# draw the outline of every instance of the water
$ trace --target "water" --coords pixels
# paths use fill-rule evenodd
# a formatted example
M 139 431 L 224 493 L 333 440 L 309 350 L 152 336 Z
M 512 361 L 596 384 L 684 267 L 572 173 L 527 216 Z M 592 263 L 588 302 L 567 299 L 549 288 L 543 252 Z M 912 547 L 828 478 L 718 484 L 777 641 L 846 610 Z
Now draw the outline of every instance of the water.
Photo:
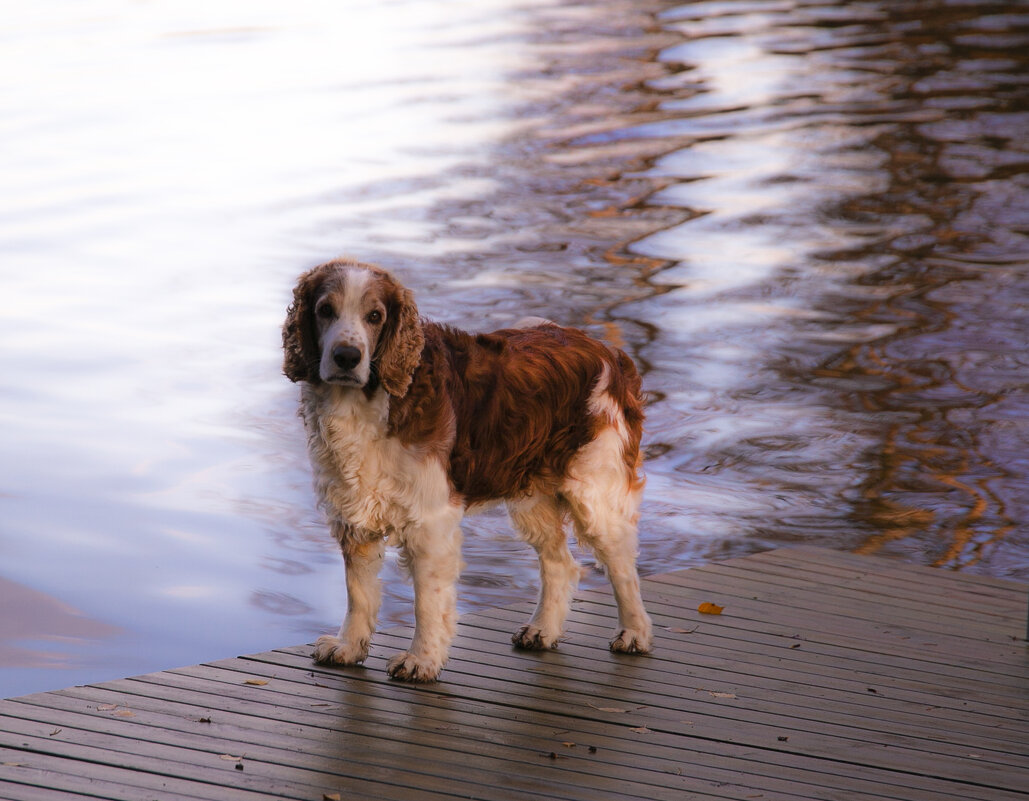
M 650 394 L 641 569 L 648 574 L 800 541 L 1009 578 L 1028 580 L 1025 271 L 1029 255 L 1029 14 L 1010 5 L 966 2 L 737 2 L 669 3 L 451 2 L 210 4 L 92 0 L 14 9 L 1 37 L 0 299 L 0 504 L 0 696 L 64 686 L 301 642 L 336 627 L 345 606 L 341 561 L 316 514 L 293 388 L 280 374 L 279 329 L 296 273 L 339 252 L 390 265 L 414 287 L 425 315 L 484 330 L 532 313 L 580 326 L 625 346 L 641 365 Z M 462 610 L 534 598 L 535 559 L 495 512 L 467 521 Z M 387 567 L 383 624 L 410 622 L 410 590 L 394 563 Z M 589 568 L 582 584 L 601 588 L 605 580 Z

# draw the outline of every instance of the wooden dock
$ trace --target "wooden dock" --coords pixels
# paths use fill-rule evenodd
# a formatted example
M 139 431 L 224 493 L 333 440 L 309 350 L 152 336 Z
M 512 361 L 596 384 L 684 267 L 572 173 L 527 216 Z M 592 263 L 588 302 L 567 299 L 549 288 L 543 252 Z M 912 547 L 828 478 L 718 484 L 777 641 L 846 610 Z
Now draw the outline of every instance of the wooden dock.
M 655 653 L 645 657 L 612 656 L 605 647 L 615 614 L 609 593 L 581 593 L 559 651 L 537 654 L 513 651 L 508 636 L 526 618 L 529 604 L 465 616 L 441 683 L 423 686 L 400 685 L 384 676 L 385 657 L 407 640 L 408 630 L 379 633 L 366 668 L 324 669 L 312 664 L 306 645 L 127 679 L 0 701 L 0 799 L 208 799 L 212 801 L 505 799 L 784 799 L 860 799 L 1010 801 L 1029 798 L 1029 653 L 1025 644 L 1026 587 L 1015 583 L 799 546 L 647 579 L 644 590 L 658 633 Z M 725 607 L 719 616 L 697 612 L 703 601 Z

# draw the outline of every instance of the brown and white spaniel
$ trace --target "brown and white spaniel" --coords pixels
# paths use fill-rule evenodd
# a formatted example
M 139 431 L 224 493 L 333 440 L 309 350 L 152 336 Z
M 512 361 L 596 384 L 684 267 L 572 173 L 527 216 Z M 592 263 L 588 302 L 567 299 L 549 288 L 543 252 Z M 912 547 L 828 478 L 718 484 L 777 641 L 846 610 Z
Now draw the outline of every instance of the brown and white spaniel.
M 456 587 L 461 567 L 459 524 L 465 512 L 490 502 L 505 501 L 513 524 L 538 553 L 542 585 L 534 615 L 513 636 L 514 645 L 527 649 L 555 648 L 560 638 L 579 574 L 564 531 L 570 517 L 578 542 L 591 549 L 607 571 L 618 607 L 619 627 L 609 647 L 616 652 L 645 653 L 651 649 L 652 626 L 642 602 L 636 565 L 638 511 L 643 485 L 639 450 L 643 419 L 640 378 L 629 356 L 580 332 L 535 318 L 516 327 L 475 335 L 420 319 L 411 292 L 383 269 L 349 260 L 335 260 L 300 276 L 283 330 L 284 374 L 301 385 L 301 405 L 319 500 L 345 557 L 348 610 L 338 635 L 318 638 L 313 657 L 320 663 L 349 665 L 366 659 L 380 604 L 379 572 L 387 544 L 398 546 L 414 582 L 416 626 L 411 647 L 388 662 L 390 677 L 418 681 L 435 681 L 444 664 L 456 629 Z

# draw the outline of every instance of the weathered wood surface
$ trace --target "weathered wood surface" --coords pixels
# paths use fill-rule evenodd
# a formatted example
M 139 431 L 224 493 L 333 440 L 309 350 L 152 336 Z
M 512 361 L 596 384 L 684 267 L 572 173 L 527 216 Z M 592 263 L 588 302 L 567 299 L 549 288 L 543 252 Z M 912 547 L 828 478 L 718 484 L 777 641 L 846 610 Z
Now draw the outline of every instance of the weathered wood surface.
M 388 653 L 405 643 L 409 631 L 381 632 L 365 668 L 327 669 L 312 665 L 307 645 L 117 681 L 0 701 L 0 799 L 280 799 L 556 799 L 860 799 L 1012 801 L 1029 798 L 1029 655 L 1024 638 L 1027 589 L 1015 583 L 912 566 L 801 546 L 647 579 L 644 591 L 658 631 L 656 653 L 645 657 L 612 656 L 605 648 L 614 613 L 609 594 L 583 592 L 575 604 L 568 638 L 555 653 L 514 652 L 508 636 L 526 618 L 529 605 L 466 616 L 441 683 L 414 687 L 389 681 L 383 671 Z M 722 615 L 701 615 L 696 607 L 706 600 L 724 606 Z

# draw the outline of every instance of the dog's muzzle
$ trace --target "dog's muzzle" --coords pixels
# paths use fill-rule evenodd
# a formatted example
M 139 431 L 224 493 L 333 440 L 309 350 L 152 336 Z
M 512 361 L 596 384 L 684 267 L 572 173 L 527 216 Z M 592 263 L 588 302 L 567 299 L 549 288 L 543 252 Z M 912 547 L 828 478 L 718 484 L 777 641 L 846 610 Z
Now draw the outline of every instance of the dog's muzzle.
M 363 355 L 359 349 L 353 346 L 347 345 L 337 345 L 332 352 L 332 357 L 335 364 L 340 368 L 348 372 L 353 370 L 360 362 Z
M 330 354 L 331 358 L 331 372 L 325 369 L 325 365 L 323 361 L 323 379 L 329 383 L 346 386 L 363 386 L 366 379 L 357 374 L 363 358 L 363 353 L 361 349 L 352 345 L 345 345 L 341 344 L 333 347 Z

